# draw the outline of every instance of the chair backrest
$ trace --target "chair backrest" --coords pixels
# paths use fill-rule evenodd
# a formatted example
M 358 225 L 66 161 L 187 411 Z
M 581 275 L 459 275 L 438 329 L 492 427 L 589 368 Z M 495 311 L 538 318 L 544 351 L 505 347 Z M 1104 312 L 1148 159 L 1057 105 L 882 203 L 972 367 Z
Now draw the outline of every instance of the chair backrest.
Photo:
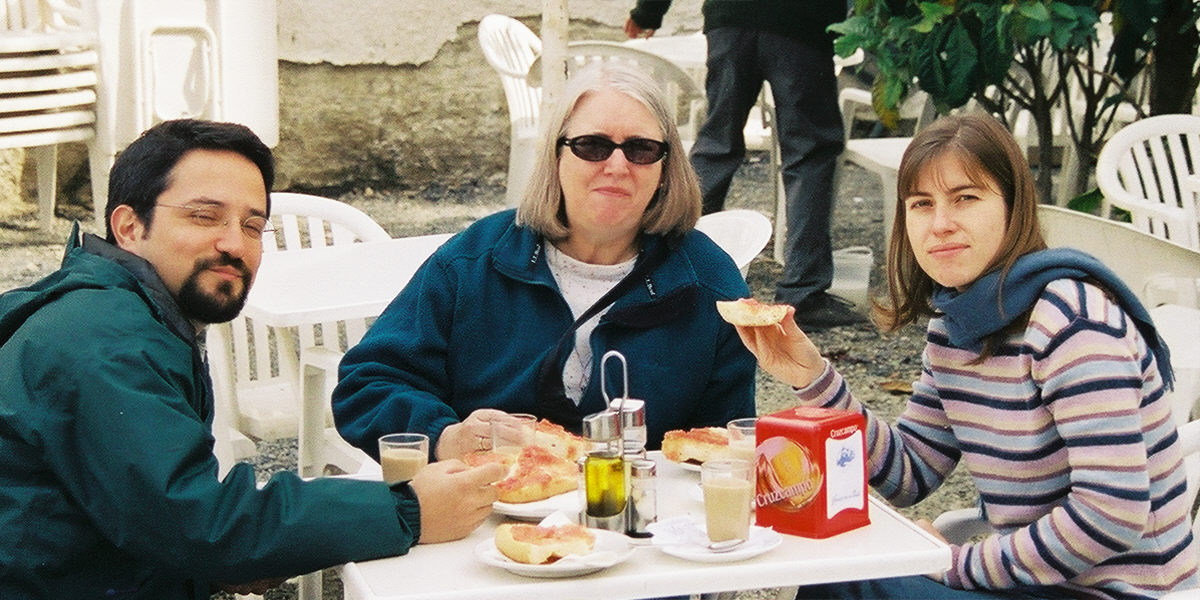
M 535 136 L 541 100 L 541 88 L 529 85 L 527 78 L 530 67 L 542 50 L 541 39 L 520 21 L 503 15 L 489 14 L 479 22 L 478 38 L 484 57 L 500 77 L 507 101 L 513 138 Z
M 247 417 L 252 413 L 251 402 L 269 406 L 275 398 L 280 406 L 295 405 L 298 393 L 296 377 L 280 367 L 285 362 L 279 355 L 283 347 L 278 333 L 242 315 L 230 322 L 209 327 L 207 347 L 218 407 L 232 407 L 234 427 L 258 439 L 274 439 L 296 435 L 295 415 L 275 410 L 258 412 L 274 416 Z M 312 247 L 389 239 L 387 232 L 362 211 L 336 200 L 302 194 L 272 193 L 271 219 L 276 229 L 276 234 L 263 237 L 264 252 L 289 251 Z M 319 346 L 341 351 L 361 339 L 366 329 L 366 320 L 361 319 L 298 328 L 297 337 L 300 348 Z
M 1088 252 L 1101 260 L 1121 278 L 1148 308 L 1167 303 L 1193 305 L 1196 299 L 1187 297 L 1194 294 L 1200 273 L 1200 251 L 1151 235 L 1128 224 L 1101 218 L 1077 211 L 1049 205 L 1038 205 L 1038 215 L 1047 244 L 1052 247 L 1067 246 Z
M 367 214 L 352 206 L 332 199 L 305 194 L 285 192 L 273 192 L 271 196 L 271 216 L 276 228 L 275 236 L 264 238 L 264 251 L 291 250 L 307 247 L 322 247 L 360 241 L 375 241 L 389 239 L 389 234 Z
M 538 136 L 538 120 L 542 98 L 542 88 L 530 84 L 527 77 L 531 66 L 543 48 L 540 38 L 521 22 L 503 15 L 491 14 L 481 19 L 478 30 L 478 39 L 484 56 L 500 78 L 505 95 L 510 122 L 510 148 L 505 200 L 510 207 L 519 204 L 532 169 Z
M 367 214 L 354 207 L 336 200 L 313 195 L 283 192 L 271 193 L 271 219 L 276 228 L 275 236 L 265 236 L 263 242 L 264 252 L 324 247 L 351 243 L 386 240 L 391 236 Z M 302 328 L 299 335 L 302 347 L 318 346 L 337 347 L 336 341 L 324 336 L 319 342 L 314 335 L 319 332 L 330 334 L 339 329 L 339 323 L 327 323 L 310 329 Z M 350 330 L 343 335 L 349 335 L 351 344 L 357 342 L 365 332 L 365 322 L 360 321 L 341 322 L 341 327 Z
M 744 278 L 750 263 L 763 249 L 771 237 L 772 227 L 770 220 L 759 212 L 745 209 L 732 209 L 709 214 L 701 217 L 696 225 L 696 229 L 706 234 L 733 258 Z
M 1107 203 L 1130 212 L 1134 226 L 1140 229 L 1196 249 L 1200 249 L 1200 225 L 1197 214 L 1200 188 L 1200 115 L 1161 115 L 1133 122 L 1114 134 L 1099 153 L 1096 170 L 1097 183 Z
M 1187 421 L 1197 401 L 1200 383 L 1193 374 L 1192 366 L 1200 359 L 1189 345 L 1196 319 L 1192 315 L 1200 304 L 1197 291 L 1200 287 L 1200 252 L 1152 235 L 1126 224 L 1055 206 L 1039 205 L 1038 210 L 1044 236 L 1051 247 L 1066 246 L 1082 250 L 1097 257 L 1123 280 L 1150 311 L 1164 340 L 1172 351 L 1172 362 L 1176 375 L 1175 389 L 1170 392 L 1173 413 L 1180 422 Z
M 706 97 L 704 92 L 690 75 L 678 66 L 659 55 L 638 48 L 615 42 L 597 41 L 568 42 L 566 67 L 568 76 L 580 67 L 596 62 L 622 62 L 632 64 L 649 74 L 662 88 L 668 108 L 673 111 L 673 117 L 686 151 L 694 141 L 705 113 Z M 537 85 L 540 81 L 540 61 L 535 61 L 530 70 L 530 80 Z

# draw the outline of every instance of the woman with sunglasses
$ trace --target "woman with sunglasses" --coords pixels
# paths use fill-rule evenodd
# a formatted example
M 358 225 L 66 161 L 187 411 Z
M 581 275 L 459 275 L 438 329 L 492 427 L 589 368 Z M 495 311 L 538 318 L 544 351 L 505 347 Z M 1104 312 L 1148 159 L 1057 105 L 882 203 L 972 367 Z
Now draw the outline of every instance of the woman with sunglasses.
M 903 157 L 898 176 L 898 204 L 888 257 L 890 305 L 877 307 L 878 322 L 889 331 L 929 316 L 922 371 L 898 423 L 891 426 L 854 399 L 848 386 L 793 321 L 785 318 L 784 328 L 739 328 L 739 333 L 765 370 L 794 387 L 801 404 L 861 411 L 868 418 L 868 477 L 875 491 L 899 506 L 913 505 L 927 496 L 962 462 L 979 491 L 981 511 L 996 533 L 952 547 L 950 569 L 933 575 L 801 588 L 798 598 L 925 598 L 929 599 L 1154 598 L 1172 590 L 1196 587 L 1197 560 L 1181 452 L 1167 394 L 1172 378 L 1168 353 L 1140 301 L 1111 271 L 1090 255 L 1064 248 L 1048 249 L 1039 230 L 1033 179 L 1021 150 L 1004 126 L 987 114 L 944 117 L 916 135 Z
M 604 393 L 616 398 L 625 392 L 645 402 L 649 449 L 656 449 L 667 430 L 705 426 L 724 427 L 729 420 L 754 415 L 754 359 L 715 311 L 715 301 L 749 296 L 749 290 L 732 259 L 694 226 L 700 214 L 700 191 L 658 84 L 631 65 L 599 64 L 581 69 L 572 77 L 556 107 L 545 116 L 546 132 L 521 206 L 486 217 L 451 239 L 430 258 L 342 363 L 332 406 L 339 431 L 351 443 L 374 456 L 379 435 L 403 431 L 429 434 L 434 459 L 457 457 L 490 446 L 490 421 L 509 413 L 531 413 L 577 431 L 582 416 L 605 409 Z M 601 382 L 601 357 L 611 349 L 622 353 L 628 364 L 628 389 L 619 362 L 610 359 Z

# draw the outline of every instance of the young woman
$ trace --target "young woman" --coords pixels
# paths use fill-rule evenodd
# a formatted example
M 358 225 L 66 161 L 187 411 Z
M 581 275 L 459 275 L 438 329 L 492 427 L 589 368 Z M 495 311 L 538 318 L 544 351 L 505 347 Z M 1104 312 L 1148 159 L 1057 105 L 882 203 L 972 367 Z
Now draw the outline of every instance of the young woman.
M 801 404 L 861 411 L 868 419 L 868 477 L 875 491 L 899 506 L 913 505 L 929 495 L 962 460 L 979 490 L 982 511 L 997 532 L 977 541 L 952 546 L 952 565 L 944 574 L 802 588 L 800 598 L 1149 598 L 1200 583 L 1176 428 L 1165 392 L 1172 382 L 1168 354 L 1142 305 L 1117 277 L 1090 255 L 1067 249 L 1047 249 L 1038 227 L 1032 175 L 1017 145 L 1000 122 L 982 114 L 945 117 L 915 136 L 900 165 L 897 214 L 889 255 L 889 305 L 877 307 L 877 322 L 888 331 L 930 316 L 922 373 L 897 424 L 884 423 L 854 399 L 846 383 L 790 318 L 783 327 L 739 328 L 739 334 L 765 370 L 794 386 Z

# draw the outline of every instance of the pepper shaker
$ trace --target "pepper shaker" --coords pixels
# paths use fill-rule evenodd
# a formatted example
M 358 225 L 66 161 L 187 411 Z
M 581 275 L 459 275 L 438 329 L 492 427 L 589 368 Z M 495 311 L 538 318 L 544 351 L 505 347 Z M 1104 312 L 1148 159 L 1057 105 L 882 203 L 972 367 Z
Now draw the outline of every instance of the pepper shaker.
M 640 459 L 634 461 L 630 468 L 631 473 L 626 535 L 636 538 L 647 538 L 652 536 L 648 526 L 657 521 L 656 465 L 654 461 L 646 459 Z

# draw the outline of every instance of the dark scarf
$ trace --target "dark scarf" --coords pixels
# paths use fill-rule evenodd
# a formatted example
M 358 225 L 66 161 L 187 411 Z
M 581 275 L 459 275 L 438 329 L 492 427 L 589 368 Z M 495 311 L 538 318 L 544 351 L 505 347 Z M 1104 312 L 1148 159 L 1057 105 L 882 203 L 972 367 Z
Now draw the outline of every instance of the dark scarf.
M 1001 283 L 1000 271 L 994 271 L 980 277 L 964 292 L 938 286 L 932 297 L 933 307 L 942 312 L 951 343 L 958 347 L 976 351 L 981 350 L 983 339 L 1007 326 L 1017 317 L 1027 312 L 1040 297 L 1046 285 L 1057 279 L 1093 279 L 1114 296 L 1118 304 L 1130 316 L 1155 357 L 1166 388 L 1172 389 L 1174 380 L 1168 348 L 1159 336 L 1148 312 L 1133 292 L 1109 269 L 1093 256 L 1071 248 L 1056 248 L 1026 254 L 1017 260 Z

